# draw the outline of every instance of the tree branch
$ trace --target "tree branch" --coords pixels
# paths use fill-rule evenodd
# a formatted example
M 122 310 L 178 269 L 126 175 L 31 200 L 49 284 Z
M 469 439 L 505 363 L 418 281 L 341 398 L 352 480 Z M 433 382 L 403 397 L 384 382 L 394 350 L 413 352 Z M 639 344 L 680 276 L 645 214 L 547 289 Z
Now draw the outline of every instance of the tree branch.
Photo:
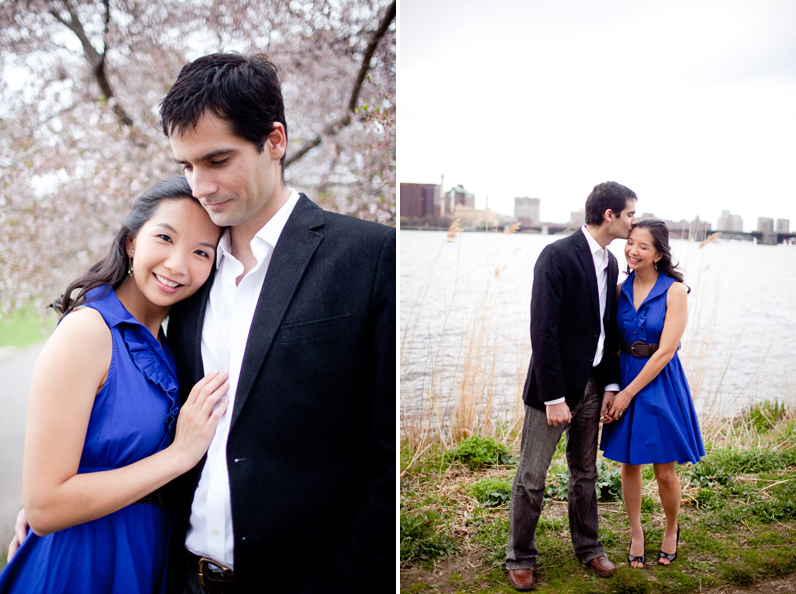
M 105 63 L 106 51 L 101 54 L 93 47 L 75 9 L 68 0 L 62 0 L 70 16 L 70 21 L 65 20 L 56 9 L 50 9 L 49 13 L 57 20 L 74 33 L 81 43 L 85 57 L 89 63 L 95 78 L 105 99 L 109 101 L 114 97 L 114 93 L 106 74 Z M 133 126 L 133 120 L 116 101 L 113 110 L 122 125 Z M 103 37 L 104 50 L 107 50 L 106 39 L 110 17 L 110 11 L 109 0 L 102 0 L 106 11 L 104 19 L 105 25 Z
M 325 127 L 323 131 L 313 139 L 305 144 L 285 160 L 285 168 L 301 158 L 311 150 L 321 144 L 323 137 L 335 135 L 351 123 L 353 114 L 356 109 L 360 90 L 369 70 L 371 60 L 379 43 L 388 30 L 396 15 L 396 0 L 392 1 L 381 21 L 379 27 L 372 37 L 365 52 L 357 78 L 353 87 L 346 114 L 336 119 Z
M 379 28 L 373 36 L 365 52 L 360 70 L 348 106 L 349 111 L 353 113 L 357 107 L 356 103 L 363 83 L 369 69 L 371 60 L 380 41 L 383 38 L 396 16 L 396 0 L 393 0 L 381 22 Z

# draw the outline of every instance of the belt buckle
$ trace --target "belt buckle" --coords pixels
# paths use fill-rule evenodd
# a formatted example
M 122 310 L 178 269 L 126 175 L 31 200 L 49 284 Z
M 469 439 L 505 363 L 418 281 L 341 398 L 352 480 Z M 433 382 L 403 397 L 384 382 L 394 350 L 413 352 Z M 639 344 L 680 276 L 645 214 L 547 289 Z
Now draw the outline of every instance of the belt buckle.
M 639 346 L 645 346 L 643 345 L 647 344 L 640 340 L 637 340 L 630 345 L 630 350 L 632 355 L 637 358 L 641 358 L 644 356 L 641 354 L 636 352 L 636 347 Z
M 222 579 L 232 579 L 233 574 L 233 570 L 226 566 L 218 562 L 206 557 L 201 557 L 198 561 L 198 581 L 203 588 L 208 588 L 212 587 L 212 578 L 213 574 Z

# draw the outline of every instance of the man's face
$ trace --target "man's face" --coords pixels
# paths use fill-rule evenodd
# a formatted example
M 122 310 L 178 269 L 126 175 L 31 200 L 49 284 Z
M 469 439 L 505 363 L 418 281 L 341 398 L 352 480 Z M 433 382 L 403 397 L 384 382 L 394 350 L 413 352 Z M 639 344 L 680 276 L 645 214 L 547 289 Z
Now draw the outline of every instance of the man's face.
M 632 200 L 627 200 L 625 209 L 618 214 L 611 212 L 611 220 L 608 229 L 610 236 L 614 239 L 627 239 L 629 235 L 631 227 L 635 222 L 636 202 Z
M 194 128 L 181 135 L 173 134 L 169 139 L 176 161 L 184 167 L 185 175 L 194 195 L 201 203 L 214 223 L 220 226 L 244 227 L 259 230 L 282 205 L 277 198 L 282 187 L 280 162 L 285 146 L 283 131 L 280 124 L 275 124 L 276 128 L 267 139 L 263 152 L 259 153 L 252 143 L 234 134 L 228 122 L 209 111 L 205 111 Z

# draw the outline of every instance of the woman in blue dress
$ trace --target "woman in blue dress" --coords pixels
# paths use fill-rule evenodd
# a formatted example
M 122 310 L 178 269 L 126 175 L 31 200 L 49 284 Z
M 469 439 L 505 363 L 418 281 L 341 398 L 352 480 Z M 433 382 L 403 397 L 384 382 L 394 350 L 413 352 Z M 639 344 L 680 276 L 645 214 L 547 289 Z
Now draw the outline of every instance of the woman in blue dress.
M 705 454 L 697 418 L 689 388 L 677 351 L 687 323 L 687 288 L 672 262 L 666 224 L 656 219 L 641 219 L 632 227 L 625 248 L 629 276 L 619 287 L 617 321 L 621 338 L 621 391 L 616 394 L 605 413 L 601 445 L 605 457 L 621 463 L 623 498 L 630 523 L 631 539 L 628 561 L 633 568 L 641 568 L 644 564 L 645 537 L 641 521 L 642 465 L 652 463 L 666 520 L 665 530 L 658 556 L 658 564 L 668 566 L 676 559 L 679 537 L 678 517 L 682 494 L 676 463 L 697 463 Z
M 213 224 L 182 176 L 159 182 L 138 199 L 105 258 L 72 283 L 52 307 L 63 316 L 36 363 L 30 388 L 23 469 L 23 497 L 25 514 L 32 530 L 0 575 L 0 593 L 164 593 L 171 514 L 160 503 L 159 488 L 196 465 L 206 451 L 226 404 L 226 373 L 210 373 L 195 386 L 184 406 L 179 409 L 175 362 L 160 328 L 172 305 L 192 295 L 209 278 L 221 229 Z

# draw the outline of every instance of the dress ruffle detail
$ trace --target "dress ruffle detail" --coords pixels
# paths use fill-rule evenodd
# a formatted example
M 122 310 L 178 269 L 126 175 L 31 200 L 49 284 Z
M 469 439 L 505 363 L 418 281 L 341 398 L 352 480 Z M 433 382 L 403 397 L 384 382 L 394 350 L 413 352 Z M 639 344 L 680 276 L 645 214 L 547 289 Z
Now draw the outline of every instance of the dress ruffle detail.
M 149 381 L 160 387 L 169 402 L 169 411 L 164 421 L 167 430 L 163 445 L 167 446 L 173 433 L 172 429 L 179 413 L 178 385 L 176 379 L 176 367 L 166 344 L 161 345 L 147 328 L 139 322 L 126 309 L 112 290 L 106 285 L 90 290 L 87 295 L 87 301 L 102 303 L 101 307 L 97 308 L 110 328 L 117 327 L 135 365 Z
M 135 365 L 149 381 L 159 386 L 168 398 L 170 405 L 170 409 L 165 420 L 168 435 L 172 435 L 172 428 L 179 413 L 178 392 L 178 384 L 173 374 L 169 369 L 165 360 L 165 356 L 161 357 L 158 352 L 161 348 L 159 344 L 153 346 L 154 339 L 149 331 L 141 325 L 120 324 L 119 328 L 128 351 Z M 147 335 L 141 336 L 145 331 Z

